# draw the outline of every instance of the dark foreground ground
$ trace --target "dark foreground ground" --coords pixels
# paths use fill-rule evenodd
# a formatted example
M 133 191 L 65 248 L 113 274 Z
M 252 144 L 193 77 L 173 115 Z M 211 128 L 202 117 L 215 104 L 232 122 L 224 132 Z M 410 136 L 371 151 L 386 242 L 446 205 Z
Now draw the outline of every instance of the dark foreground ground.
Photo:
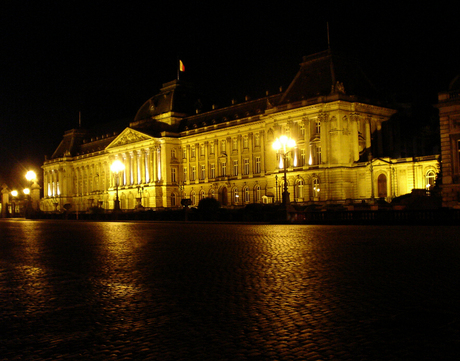
M 458 360 L 460 356 L 460 226 L 337 226 L 106 222 L 2 220 L 0 227 L 0 360 L 326 360 Z

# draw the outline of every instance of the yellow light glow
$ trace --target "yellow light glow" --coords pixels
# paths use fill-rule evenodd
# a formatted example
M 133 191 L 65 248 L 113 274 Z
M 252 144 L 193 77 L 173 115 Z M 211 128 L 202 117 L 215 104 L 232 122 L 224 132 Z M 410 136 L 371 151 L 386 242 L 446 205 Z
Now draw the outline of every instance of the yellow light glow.
M 125 165 L 119 160 L 115 160 L 112 164 L 110 168 L 112 173 L 118 173 L 124 170 L 125 169 Z
M 33 171 L 28 171 L 25 176 L 28 181 L 36 180 L 36 173 Z
M 23 190 L 24 194 L 29 195 L 30 193 L 30 189 L 28 188 L 26 188 Z
M 14 197 L 17 197 L 18 193 L 16 190 L 12 190 L 14 191 L 11 191 L 11 195 Z
M 295 139 L 289 138 L 285 135 L 284 135 L 279 138 L 276 138 L 272 145 L 272 148 L 276 151 L 283 149 L 285 153 L 287 149 L 294 148 L 296 145 Z

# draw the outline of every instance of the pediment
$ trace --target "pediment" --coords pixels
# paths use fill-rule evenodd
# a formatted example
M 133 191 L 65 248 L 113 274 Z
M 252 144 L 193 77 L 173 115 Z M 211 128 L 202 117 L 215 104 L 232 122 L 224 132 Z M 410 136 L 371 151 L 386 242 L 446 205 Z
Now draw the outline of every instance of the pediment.
M 107 147 L 107 149 L 113 148 L 126 145 L 129 144 L 141 142 L 147 140 L 154 139 L 154 138 L 131 128 L 126 128 L 123 132 L 110 143 Z

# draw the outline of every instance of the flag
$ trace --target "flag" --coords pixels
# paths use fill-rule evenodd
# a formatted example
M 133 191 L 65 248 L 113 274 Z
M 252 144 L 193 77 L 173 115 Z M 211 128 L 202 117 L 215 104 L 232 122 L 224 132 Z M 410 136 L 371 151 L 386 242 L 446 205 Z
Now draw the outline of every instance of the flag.
M 180 59 L 179 62 L 179 71 L 184 72 L 185 72 L 185 67 L 182 61 Z

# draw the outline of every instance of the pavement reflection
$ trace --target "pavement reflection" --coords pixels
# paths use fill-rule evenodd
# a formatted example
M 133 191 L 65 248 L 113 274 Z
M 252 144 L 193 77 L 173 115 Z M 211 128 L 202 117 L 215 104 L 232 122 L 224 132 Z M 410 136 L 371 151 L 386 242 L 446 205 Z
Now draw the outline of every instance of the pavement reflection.
M 171 223 L 22 221 L 1 220 L 0 225 L 0 326 L 6 336 L 0 340 L 0 360 L 19 359 L 207 359 L 282 359 L 337 360 L 440 359 L 450 359 L 457 355 L 460 336 L 460 316 L 457 310 L 460 288 L 460 247 L 457 241 L 458 227 L 427 227 L 416 233 L 412 227 L 353 227 Z

